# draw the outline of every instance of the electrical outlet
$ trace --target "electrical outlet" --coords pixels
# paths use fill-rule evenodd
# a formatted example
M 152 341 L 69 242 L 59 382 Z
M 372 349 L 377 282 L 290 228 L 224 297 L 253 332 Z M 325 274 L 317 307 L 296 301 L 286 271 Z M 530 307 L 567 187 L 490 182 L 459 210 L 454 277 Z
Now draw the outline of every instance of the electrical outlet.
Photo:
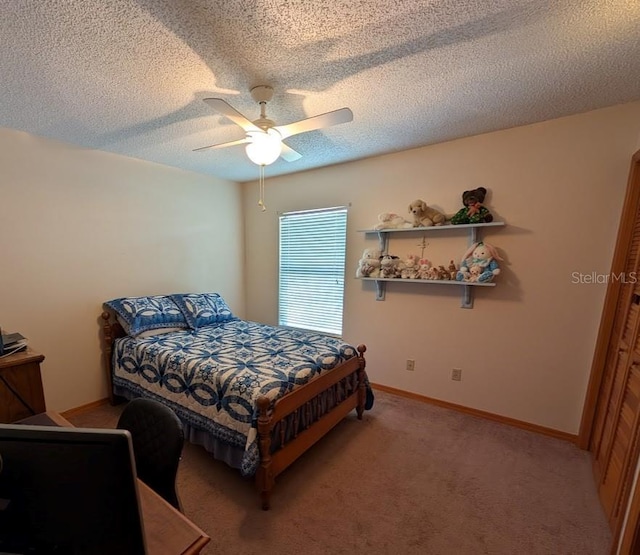
M 455 381 L 461 381 L 462 377 L 462 370 L 458 368 L 453 368 L 451 372 L 451 379 Z
M 406 370 L 409 371 L 414 371 L 415 369 L 415 360 L 411 359 L 407 359 L 406 364 Z

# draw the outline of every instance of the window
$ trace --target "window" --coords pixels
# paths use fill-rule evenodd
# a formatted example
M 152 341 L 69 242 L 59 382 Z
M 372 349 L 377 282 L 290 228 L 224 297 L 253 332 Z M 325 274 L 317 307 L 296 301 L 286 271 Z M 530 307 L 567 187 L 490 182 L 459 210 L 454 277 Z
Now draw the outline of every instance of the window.
M 342 333 L 344 286 L 346 249 L 346 229 L 347 209 L 343 207 L 319 210 L 285 213 L 280 218 L 279 302 L 279 325 L 306 329 L 338 335 Z

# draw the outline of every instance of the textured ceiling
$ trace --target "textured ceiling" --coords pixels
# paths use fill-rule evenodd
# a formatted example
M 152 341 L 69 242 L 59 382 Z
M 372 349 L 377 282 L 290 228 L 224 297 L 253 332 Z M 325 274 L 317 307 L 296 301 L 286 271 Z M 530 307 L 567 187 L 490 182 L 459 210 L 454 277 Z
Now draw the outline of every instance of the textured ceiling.
M 220 96 L 253 121 L 260 113 L 248 90 L 254 85 L 269 84 L 276 90 L 266 114 L 280 125 L 344 107 L 352 108 L 354 121 L 288 138 L 286 142 L 304 156 L 296 162 L 278 161 L 265 170 L 269 177 L 525 124 L 640 99 L 640 0 L 33 0 L 1 0 L 0 11 L 0 126 L 23 130 L 33 134 L 238 181 L 256 180 L 259 169 L 248 160 L 242 146 L 193 153 L 197 147 L 243 138 L 242 129 L 216 113 L 201 99 Z

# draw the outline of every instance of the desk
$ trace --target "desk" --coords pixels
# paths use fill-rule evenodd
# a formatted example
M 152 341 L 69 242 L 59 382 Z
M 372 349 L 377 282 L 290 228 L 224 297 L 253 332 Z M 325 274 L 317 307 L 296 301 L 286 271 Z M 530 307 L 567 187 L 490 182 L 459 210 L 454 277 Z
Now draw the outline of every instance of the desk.
M 0 422 L 7 423 L 42 412 L 46 410 L 41 377 L 40 364 L 45 357 L 29 348 L 24 351 L 4 356 L 0 360 Z
M 149 555 L 196 555 L 210 541 L 210 537 L 145 484 L 138 479 L 138 488 L 147 549 Z M 49 411 L 18 421 L 23 424 L 46 426 L 74 427 L 71 423 L 58 413 Z

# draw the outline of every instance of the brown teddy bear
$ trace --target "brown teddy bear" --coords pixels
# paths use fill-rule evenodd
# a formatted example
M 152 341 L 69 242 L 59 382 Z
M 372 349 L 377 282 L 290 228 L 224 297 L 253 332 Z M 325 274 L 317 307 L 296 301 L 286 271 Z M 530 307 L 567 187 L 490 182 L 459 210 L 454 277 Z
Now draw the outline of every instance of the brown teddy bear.
M 483 186 L 476 189 L 463 192 L 462 199 L 464 207 L 459 210 L 451 219 L 451 224 L 456 225 L 465 224 L 488 223 L 493 222 L 493 217 L 490 212 L 483 204 L 487 191 Z
M 409 207 L 409 212 L 413 214 L 414 222 L 413 227 L 426 227 L 443 225 L 445 223 L 446 219 L 445 215 L 435 209 L 428 206 L 425 201 L 419 199 L 412 201 Z

